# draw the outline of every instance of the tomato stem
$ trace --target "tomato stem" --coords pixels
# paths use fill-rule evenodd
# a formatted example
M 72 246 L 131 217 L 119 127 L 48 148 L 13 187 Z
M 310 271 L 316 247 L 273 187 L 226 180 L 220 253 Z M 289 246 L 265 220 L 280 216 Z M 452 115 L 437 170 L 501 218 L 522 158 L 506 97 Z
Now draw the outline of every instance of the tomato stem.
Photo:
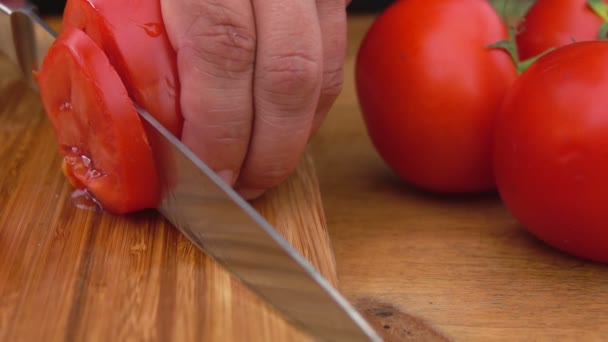
M 606 39 L 608 35 L 608 21 L 605 21 L 600 28 L 599 33 L 599 40 L 606 40 Z
M 502 49 L 508 52 L 519 74 L 523 73 L 526 69 L 530 67 L 533 63 L 545 54 L 553 49 L 549 49 L 542 53 L 536 56 L 530 58 L 523 61 L 520 60 L 519 53 L 516 41 L 517 28 L 513 25 L 510 25 L 508 31 L 508 38 L 489 45 L 489 48 L 495 48 Z
M 587 0 L 587 4 L 604 22 L 599 31 L 598 36 L 599 40 L 605 40 L 607 36 L 608 32 L 608 5 L 602 0 Z
M 518 65 L 519 63 L 519 56 L 518 52 L 517 47 L 514 43 L 513 45 L 509 40 L 502 40 L 497 42 L 490 45 L 489 44 L 489 48 L 495 48 L 502 49 L 509 53 L 509 54 L 511 58 L 518 68 L 518 72 L 522 73 Z

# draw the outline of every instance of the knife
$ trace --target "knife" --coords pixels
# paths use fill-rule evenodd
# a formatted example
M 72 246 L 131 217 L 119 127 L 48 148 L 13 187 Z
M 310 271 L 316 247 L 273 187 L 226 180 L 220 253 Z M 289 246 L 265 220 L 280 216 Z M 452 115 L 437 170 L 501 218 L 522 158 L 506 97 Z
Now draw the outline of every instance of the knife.
M 136 104 L 136 108 L 141 118 L 157 158 L 157 166 L 163 190 L 162 200 L 157 209 L 196 246 L 221 264 L 234 276 L 274 307 L 289 321 L 318 340 L 333 341 L 381 341 L 380 337 L 342 295 L 324 278 L 253 208 L 203 162 L 147 112 Z M 35 12 L 24 0 L 16 0 L 23 5 L 16 7 L 0 2 L 0 51 L 16 64 L 33 88 L 38 88 L 31 72 L 38 69 L 57 35 Z

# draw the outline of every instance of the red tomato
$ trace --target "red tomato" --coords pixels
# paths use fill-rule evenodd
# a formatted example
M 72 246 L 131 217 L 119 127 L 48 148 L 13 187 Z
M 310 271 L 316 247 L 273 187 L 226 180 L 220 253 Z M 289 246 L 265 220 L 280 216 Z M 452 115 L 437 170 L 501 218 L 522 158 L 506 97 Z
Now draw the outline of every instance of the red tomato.
M 608 42 L 595 41 L 574 43 L 551 52 L 540 59 L 521 75 L 506 97 L 501 112 L 497 118 L 494 153 L 497 188 L 505 204 L 519 221 L 536 236 L 559 249 L 578 256 L 604 262 L 608 260 L 608 108 L 602 101 L 608 92 L 608 70 L 605 66 L 608 55 Z
M 55 131 L 63 158 L 63 170 L 74 187 L 89 190 L 102 205 L 106 211 L 119 214 L 156 206 L 159 199 L 159 186 L 152 151 L 137 113 L 118 75 L 103 52 L 86 34 L 76 28 L 65 28 L 50 49 L 37 76 L 43 105 Z
M 577 41 L 598 40 L 600 28 L 604 21 L 587 4 L 587 0 L 537 0 L 531 7 L 520 25 L 517 40 L 520 58 L 527 59 L 540 54 L 551 48 L 556 48 Z M 608 4 L 608 0 L 603 1 Z
M 183 123 L 179 100 L 179 84 L 176 61 L 176 54 L 169 41 L 163 23 L 160 5 L 160 1 L 141 1 L 68 0 L 66 4 L 63 20 L 65 26 L 74 26 L 83 30 L 102 48 L 121 77 L 131 96 L 145 109 L 170 131 L 179 138 Z
M 506 28 L 492 6 L 486 0 L 402 0 L 394 3 L 378 16 L 366 35 L 359 49 L 356 64 L 356 90 L 368 133 L 376 149 L 388 165 L 405 180 L 423 188 L 443 192 L 476 192 L 494 189 L 491 152 L 492 133 L 495 116 L 504 93 L 518 75 L 513 62 L 504 50 L 487 48 L 491 44 L 507 38 Z

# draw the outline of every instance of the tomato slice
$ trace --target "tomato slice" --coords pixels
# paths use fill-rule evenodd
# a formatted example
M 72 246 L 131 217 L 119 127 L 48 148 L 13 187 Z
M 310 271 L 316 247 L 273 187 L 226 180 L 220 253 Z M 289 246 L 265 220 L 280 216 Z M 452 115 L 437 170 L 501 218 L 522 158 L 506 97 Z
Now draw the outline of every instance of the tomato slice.
M 107 212 L 119 214 L 155 207 L 159 200 L 159 184 L 153 154 L 138 114 L 120 78 L 101 49 L 81 30 L 74 28 L 65 28 L 49 51 L 37 76 L 42 102 L 54 129 L 63 157 L 63 171 L 75 188 L 89 190 Z
M 63 20 L 63 26 L 74 26 L 86 32 L 104 51 L 122 79 L 132 98 L 158 120 L 162 125 L 179 138 L 181 134 L 183 122 L 179 100 L 179 84 L 175 52 L 169 40 L 165 30 L 159 1 L 145 1 L 139 0 L 121 1 L 87 0 L 67 0 Z

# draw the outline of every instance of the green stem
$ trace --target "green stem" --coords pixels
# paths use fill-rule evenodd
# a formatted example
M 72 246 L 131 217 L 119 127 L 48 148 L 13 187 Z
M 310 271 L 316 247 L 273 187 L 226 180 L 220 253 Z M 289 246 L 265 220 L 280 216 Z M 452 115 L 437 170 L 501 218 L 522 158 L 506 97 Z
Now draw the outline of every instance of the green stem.
M 535 62 L 546 54 L 553 50 L 554 50 L 554 48 L 550 48 L 537 55 L 523 61 L 519 62 L 519 65 L 518 70 L 520 70 L 520 73 L 524 71 L 529 67 Z
M 522 73 L 541 57 L 552 50 L 553 48 L 549 49 L 542 53 L 538 55 L 522 61 L 520 60 L 519 53 L 516 41 L 516 36 L 517 30 L 515 26 L 510 26 L 508 32 L 508 39 L 499 41 L 488 46 L 490 48 L 495 48 L 502 49 L 508 52 L 512 60 L 516 67 L 518 74 Z
M 602 0 L 587 0 L 587 4 L 604 22 L 599 31 L 598 36 L 599 40 L 604 40 L 607 38 L 608 30 L 608 5 Z
M 502 40 L 487 46 L 492 49 L 496 48 L 498 49 L 502 49 L 509 53 L 510 56 L 513 61 L 516 65 L 519 73 L 520 72 L 521 73 L 519 66 L 519 58 L 518 54 L 517 47 L 514 47 L 509 40 Z
M 605 21 L 600 28 L 599 33 L 599 40 L 606 40 L 608 35 L 608 21 Z

